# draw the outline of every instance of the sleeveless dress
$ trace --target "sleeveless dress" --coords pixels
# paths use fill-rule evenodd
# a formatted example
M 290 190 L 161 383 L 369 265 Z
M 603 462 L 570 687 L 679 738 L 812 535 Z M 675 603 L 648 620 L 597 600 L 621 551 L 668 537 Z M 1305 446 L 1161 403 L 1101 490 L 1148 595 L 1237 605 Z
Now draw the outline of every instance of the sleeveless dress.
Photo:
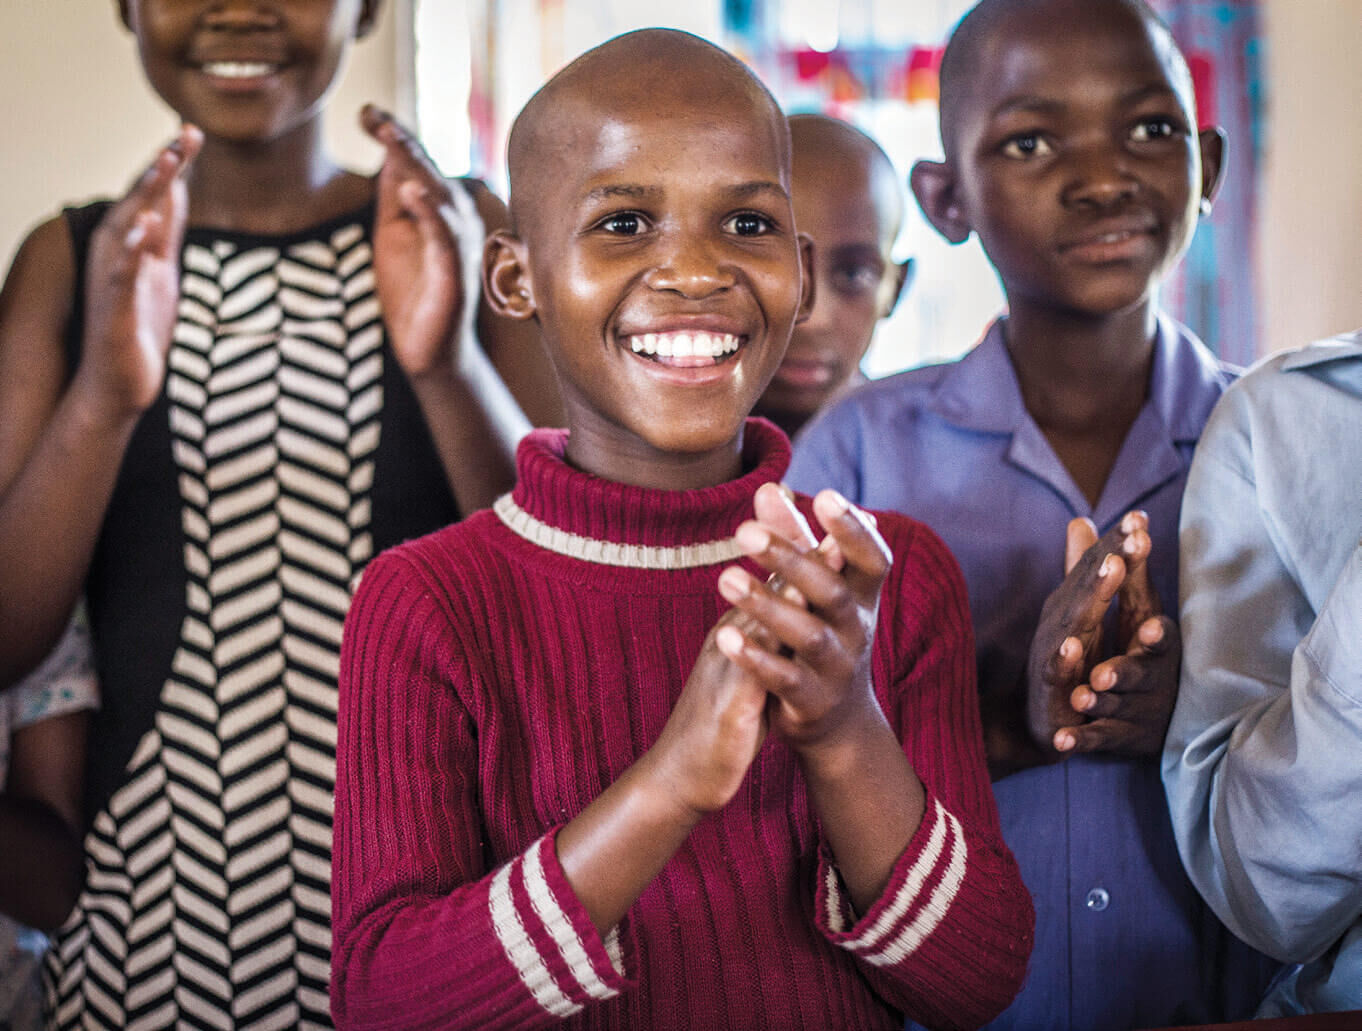
M 56 1027 L 329 1027 L 330 873 L 339 647 L 351 590 L 366 562 L 384 548 L 459 518 L 415 397 L 387 343 L 371 270 L 371 207 L 282 238 L 190 229 L 181 255 L 181 296 L 162 395 L 137 424 L 98 541 L 85 589 L 104 704 L 92 724 L 87 791 L 87 880 L 76 908 L 56 937 L 44 971 L 46 1004 Z M 109 203 L 65 211 L 82 270 L 91 234 Z M 67 342 L 70 368 L 76 368 L 83 320 L 83 280 L 78 286 Z

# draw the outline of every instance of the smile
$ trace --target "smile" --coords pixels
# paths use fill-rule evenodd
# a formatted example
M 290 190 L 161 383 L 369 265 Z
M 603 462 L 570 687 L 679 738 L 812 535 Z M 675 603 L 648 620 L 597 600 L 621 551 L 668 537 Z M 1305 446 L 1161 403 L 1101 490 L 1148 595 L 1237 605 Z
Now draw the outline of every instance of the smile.
M 627 338 L 632 352 L 669 365 L 680 366 L 695 366 L 716 364 L 725 357 L 737 351 L 740 341 L 740 337 L 730 334 L 718 334 L 703 332 L 675 332 L 671 333 L 650 333 L 634 335 Z
M 202 64 L 201 69 L 205 74 L 219 78 L 234 79 L 244 79 L 268 76 L 277 70 L 278 66 L 270 63 L 250 61 L 216 61 Z

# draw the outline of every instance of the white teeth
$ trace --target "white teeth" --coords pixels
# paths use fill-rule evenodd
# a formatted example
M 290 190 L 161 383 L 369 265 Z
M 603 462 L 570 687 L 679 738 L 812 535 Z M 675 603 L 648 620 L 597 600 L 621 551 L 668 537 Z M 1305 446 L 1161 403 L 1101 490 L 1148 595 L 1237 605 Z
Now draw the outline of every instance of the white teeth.
M 225 61 L 205 63 L 202 67 L 204 72 L 213 76 L 225 78 L 248 78 L 268 75 L 273 71 L 275 66 L 267 63 L 259 62 L 230 62 Z
M 664 357 L 691 357 L 696 356 L 717 358 L 737 350 L 739 338 L 733 334 L 690 333 L 680 332 L 676 333 L 649 333 L 630 337 L 630 346 L 633 352 Z

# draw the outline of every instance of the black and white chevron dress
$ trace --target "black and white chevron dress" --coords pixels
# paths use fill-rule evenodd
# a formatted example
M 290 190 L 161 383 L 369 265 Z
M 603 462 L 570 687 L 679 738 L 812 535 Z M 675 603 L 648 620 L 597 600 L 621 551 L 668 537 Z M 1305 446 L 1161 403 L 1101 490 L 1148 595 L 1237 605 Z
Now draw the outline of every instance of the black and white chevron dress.
M 287 1028 L 329 1026 L 330 863 L 339 645 L 352 582 L 376 551 L 449 522 L 458 516 L 416 402 L 387 345 L 374 287 L 366 210 L 282 239 L 191 230 L 183 250 L 180 308 L 162 397 L 138 424 L 102 531 L 86 589 L 104 702 L 92 729 L 87 798 L 87 881 L 77 907 L 57 937 L 46 970 L 47 1003 L 59 1028 Z M 79 256 L 106 204 L 66 212 Z M 67 349 L 77 360 L 82 312 L 75 311 Z

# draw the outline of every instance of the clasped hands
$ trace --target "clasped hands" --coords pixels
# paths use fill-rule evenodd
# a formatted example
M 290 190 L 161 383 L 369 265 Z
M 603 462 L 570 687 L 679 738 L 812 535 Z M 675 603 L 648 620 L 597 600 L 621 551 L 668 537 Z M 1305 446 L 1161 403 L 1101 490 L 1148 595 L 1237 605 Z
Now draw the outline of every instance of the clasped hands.
M 1101 751 L 1130 756 L 1160 753 L 1176 698 L 1181 649 L 1178 625 L 1164 614 L 1147 570 L 1151 544 L 1146 513 L 1133 511 L 1099 539 L 1090 519 L 1073 519 L 1067 527 L 1065 579 L 1046 601 L 1032 644 L 1027 667 L 1027 723 L 1034 742 L 1051 758 L 1078 752 Z M 1117 599 L 1114 655 L 1102 660 L 1104 624 L 1113 597 Z

